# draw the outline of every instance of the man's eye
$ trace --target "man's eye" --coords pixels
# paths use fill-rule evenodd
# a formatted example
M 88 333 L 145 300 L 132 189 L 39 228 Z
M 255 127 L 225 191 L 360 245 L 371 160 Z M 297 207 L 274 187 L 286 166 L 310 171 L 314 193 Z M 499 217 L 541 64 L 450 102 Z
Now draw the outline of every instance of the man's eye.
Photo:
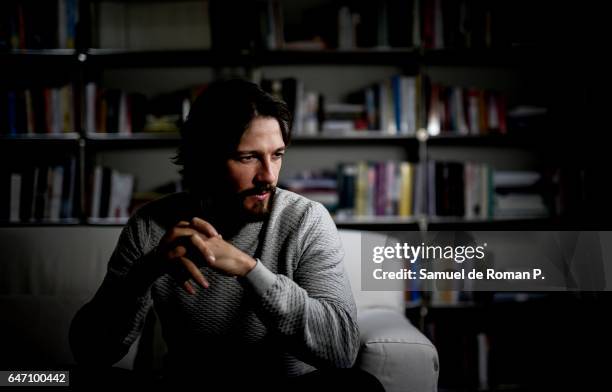
M 251 162 L 254 158 L 253 156 L 241 156 L 240 158 L 239 156 L 239 161 L 245 163 Z
M 277 158 L 281 158 L 283 157 L 285 153 L 283 152 L 278 152 L 274 154 L 274 157 Z

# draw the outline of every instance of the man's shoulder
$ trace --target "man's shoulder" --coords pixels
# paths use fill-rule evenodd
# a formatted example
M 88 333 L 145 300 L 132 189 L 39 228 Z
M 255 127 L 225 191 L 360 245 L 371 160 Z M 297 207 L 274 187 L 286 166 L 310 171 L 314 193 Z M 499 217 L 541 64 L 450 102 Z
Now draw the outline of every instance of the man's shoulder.
M 328 210 L 320 203 L 286 190 L 279 190 L 278 197 L 275 205 L 272 210 L 271 221 L 271 230 L 276 234 L 276 238 L 282 241 L 287 241 L 296 243 L 301 247 L 306 247 L 314 243 L 323 244 L 330 249 L 338 249 L 340 242 L 337 228 Z
M 275 203 L 272 214 L 286 222 L 287 219 L 300 220 L 300 221 L 307 215 L 313 218 L 316 218 L 325 215 L 329 216 L 327 209 L 320 203 L 316 202 L 296 193 L 283 189 L 277 188 L 277 191 Z

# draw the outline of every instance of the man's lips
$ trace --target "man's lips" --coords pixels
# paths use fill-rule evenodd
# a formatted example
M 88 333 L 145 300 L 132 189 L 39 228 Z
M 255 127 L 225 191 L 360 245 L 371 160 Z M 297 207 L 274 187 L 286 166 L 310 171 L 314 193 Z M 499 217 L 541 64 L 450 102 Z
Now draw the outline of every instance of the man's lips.
M 265 191 L 264 192 L 252 195 L 250 196 L 255 198 L 258 200 L 262 201 L 268 198 L 270 193 L 271 192 Z

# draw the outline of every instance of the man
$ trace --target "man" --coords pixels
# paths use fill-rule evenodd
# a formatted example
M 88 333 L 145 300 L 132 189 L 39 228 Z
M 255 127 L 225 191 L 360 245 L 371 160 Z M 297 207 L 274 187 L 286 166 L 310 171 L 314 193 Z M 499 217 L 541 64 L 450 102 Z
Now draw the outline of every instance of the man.
M 356 323 L 356 309 L 343 264 L 343 252 L 336 228 L 327 211 L 319 204 L 276 187 L 283 157 L 290 138 L 289 126 L 290 116 L 285 104 L 271 97 L 254 84 L 245 81 L 234 80 L 212 84 L 195 102 L 182 131 L 182 141 L 175 162 L 182 165 L 182 173 L 189 192 L 175 194 L 150 203 L 136 212 L 124 229 L 109 263 L 107 274 L 95 297 L 78 312 L 71 327 L 71 344 L 77 363 L 87 367 L 110 366 L 124 356 L 141 331 L 148 309 L 154 304 L 168 349 L 164 374 L 170 380 L 202 381 L 214 378 L 232 383 L 277 386 L 300 378 L 306 382 L 334 379 L 332 369 L 350 368 L 356 359 L 359 335 Z

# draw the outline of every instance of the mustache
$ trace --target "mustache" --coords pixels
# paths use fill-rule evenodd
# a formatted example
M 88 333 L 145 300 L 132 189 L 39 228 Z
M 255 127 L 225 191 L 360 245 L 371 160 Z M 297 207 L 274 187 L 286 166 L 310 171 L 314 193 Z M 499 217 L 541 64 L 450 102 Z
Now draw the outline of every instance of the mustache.
M 242 199 L 247 197 L 250 196 L 260 194 L 267 192 L 271 193 L 269 194 L 274 194 L 276 190 L 276 186 L 275 185 L 267 184 L 268 185 L 259 186 L 249 189 L 243 191 L 238 194 L 238 197 Z

